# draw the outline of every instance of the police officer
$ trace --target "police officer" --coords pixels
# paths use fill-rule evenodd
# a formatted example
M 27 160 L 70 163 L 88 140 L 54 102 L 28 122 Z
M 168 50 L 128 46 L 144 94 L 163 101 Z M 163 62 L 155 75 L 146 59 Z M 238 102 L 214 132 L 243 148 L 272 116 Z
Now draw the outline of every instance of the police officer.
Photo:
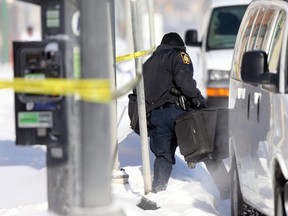
M 197 105 L 199 101 L 197 97 L 200 93 L 196 86 L 196 82 L 193 78 L 193 68 L 191 60 L 185 50 L 184 42 L 178 34 L 173 32 L 164 35 L 162 39 L 161 43 L 151 57 L 144 63 L 143 68 L 144 85 L 145 89 L 146 108 L 147 112 L 150 112 L 149 130 L 150 138 L 150 148 L 156 157 L 154 164 L 154 174 L 152 186 L 152 190 L 156 193 L 159 191 L 165 190 L 172 171 L 172 167 L 175 163 L 175 152 L 178 145 L 177 142 L 175 132 L 175 118 L 185 112 L 185 107 L 181 108 L 178 100 L 179 96 L 172 91 L 175 89 L 182 94 L 192 102 Z
M 143 71 L 146 105 L 146 111 L 150 113 L 149 122 L 150 148 L 156 157 L 154 163 L 154 173 L 152 187 L 152 192 L 156 193 L 165 190 L 172 171 L 172 167 L 175 163 L 175 152 L 178 145 L 175 132 L 175 123 L 176 117 L 186 112 L 191 108 L 202 108 L 207 107 L 205 101 L 197 87 L 196 81 L 193 78 L 193 66 L 190 58 L 186 51 L 184 43 L 180 36 L 176 33 L 172 32 L 164 35 L 160 44 L 152 55 L 143 65 Z M 219 176 L 218 168 L 212 161 L 207 163 L 209 172 L 215 177 Z M 223 186 L 223 175 L 222 182 L 214 180 L 219 190 L 223 190 L 226 183 Z M 179 101 L 179 95 L 184 95 L 187 101 Z M 223 171 L 224 164 L 222 162 L 220 171 Z M 227 177 L 225 180 L 229 178 L 226 170 Z

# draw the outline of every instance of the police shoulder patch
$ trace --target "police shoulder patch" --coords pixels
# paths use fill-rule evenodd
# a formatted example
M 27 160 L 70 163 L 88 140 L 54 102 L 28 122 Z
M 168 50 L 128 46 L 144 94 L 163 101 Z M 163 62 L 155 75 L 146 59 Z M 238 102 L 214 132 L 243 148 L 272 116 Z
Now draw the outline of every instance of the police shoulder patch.
M 183 63 L 186 64 L 191 64 L 191 62 L 190 58 L 187 53 L 183 52 L 180 53 Z

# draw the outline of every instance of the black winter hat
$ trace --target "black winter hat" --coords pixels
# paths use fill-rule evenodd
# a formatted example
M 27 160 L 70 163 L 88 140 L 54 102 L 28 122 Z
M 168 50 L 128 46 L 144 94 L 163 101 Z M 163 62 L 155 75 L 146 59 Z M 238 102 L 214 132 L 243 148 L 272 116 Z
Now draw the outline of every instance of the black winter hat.
M 180 34 L 178 34 L 174 32 L 170 32 L 170 33 L 165 34 L 162 39 L 161 44 L 164 44 L 172 46 L 184 46 L 184 43 L 182 39 L 179 35 Z

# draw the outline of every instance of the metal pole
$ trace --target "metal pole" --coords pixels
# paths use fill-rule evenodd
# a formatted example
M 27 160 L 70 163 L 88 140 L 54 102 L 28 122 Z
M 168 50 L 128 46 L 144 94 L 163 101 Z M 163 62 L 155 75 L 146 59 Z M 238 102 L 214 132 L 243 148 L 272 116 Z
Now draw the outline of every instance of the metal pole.
M 114 141 L 111 128 L 113 128 L 112 124 L 115 124 L 115 119 L 112 119 L 113 108 L 111 104 L 99 104 L 86 102 L 82 102 L 81 111 L 81 128 L 82 152 L 81 156 L 82 166 L 82 176 L 81 180 L 82 184 L 82 191 L 80 192 L 81 202 L 79 207 L 76 211 L 77 215 L 100 215 L 111 216 L 125 215 L 122 211 L 112 205 L 111 196 L 111 178 L 113 161 L 111 152 L 112 146 Z M 115 43 L 114 39 L 115 35 L 114 28 L 114 0 L 86 0 L 80 2 L 80 11 L 81 17 L 80 21 L 81 31 L 80 39 L 81 51 L 81 64 L 82 78 L 103 78 L 111 79 L 114 73 L 115 67 L 114 49 Z M 110 84 L 114 85 L 113 80 Z
M 155 32 L 154 15 L 154 1 L 152 0 L 148 0 L 148 9 L 149 19 L 150 39 L 150 44 L 151 48 L 155 46 Z
M 2 58 L 3 63 L 7 63 L 9 60 L 9 43 L 10 45 L 9 38 L 9 30 L 8 25 L 9 27 L 8 12 L 7 4 L 6 0 L 2 0 L 1 3 L 1 17 L 3 26 L 2 27 L 2 32 L 3 38 L 2 42 L 3 46 L 2 55 L 3 60 Z
M 112 175 L 112 183 L 117 183 L 124 184 L 128 183 L 128 180 L 129 176 L 125 171 L 125 170 L 120 168 L 119 156 L 117 155 L 119 154 L 118 147 L 118 139 L 117 134 L 118 136 L 117 129 L 118 128 L 117 121 L 117 109 L 118 105 L 117 103 L 117 99 L 116 99 L 113 104 L 113 108 L 114 108 L 113 112 L 115 115 L 114 114 L 115 124 L 112 125 L 114 125 L 112 134 L 115 135 L 112 137 L 116 140 L 113 141 L 114 145 L 112 149 L 112 158 L 114 158 L 113 172 Z M 117 89 L 116 88 L 117 83 L 116 82 L 116 76 L 117 78 L 116 70 L 114 70 L 114 78 L 113 83 L 114 81 L 114 86 L 113 90 Z M 116 48 L 114 45 L 113 53 L 116 54 Z M 116 39 L 114 35 L 114 37 L 114 42 Z M 116 57 L 116 55 L 114 55 L 114 60 Z M 118 6 L 120 4 L 119 2 Z
M 79 202 L 78 196 L 80 189 L 80 185 L 77 180 L 79 179 L 80 173 L 79 165 L 80 157 L 80 127 L 79 100 L 70 96 L 65 96 L 57 107 L 61 107 L 61 113 L 62 119 L 57 119 L 63 122 L 57 143 L 53 144 L 47 143 L 47 178 L 48 206 L 49 210 L 60 215 L 71 215 L 73 209 Z M 41 0 L 41 11 L 42 15 L 47 14 L 48 11 L 55 7 L 60 9 L 61 24 L 63 28 L 53 32 L 50 32 L 50 28 L 47 28 L 45 16 L 41 16 L 42 20 L 42 31 L 43 41 L 48 41 L 53 38 L 63 46 L 59 47 L 64 58 L 63 61 L 63 65 L 65 69 L 64 73 L 66 77 L 71 79 L 78 78 L 80 65 L 79 54 L 79 38 L 72 29 L 71 21 L 75 14 L 77 14 L 79 9 L 78 0 L 67 0 L 59 1 Z M 62 38 L 64 34 L 66 37 Z
M 139 119 L 141 139 L 142 158 L 143 168 L 144 190 L 145 194 L 146 194 L 152 191 L 151 173 L 150 168 L 149 150 L 148 137 L 147 128 L 146 109 L 145 104 L 144 81 L 142 75 L 137 88 L 137 96 L 139 115 Z M 131 6 L 132 29 L 134 46 L 134 52 L 142 50 L 142 35 L 141 30 L 142 26 L 138 6 L 138 0 L 130 0 Z M 136 58 L 135 61 L 136 70 L 138 74 L 142 73 L 142 58 Z

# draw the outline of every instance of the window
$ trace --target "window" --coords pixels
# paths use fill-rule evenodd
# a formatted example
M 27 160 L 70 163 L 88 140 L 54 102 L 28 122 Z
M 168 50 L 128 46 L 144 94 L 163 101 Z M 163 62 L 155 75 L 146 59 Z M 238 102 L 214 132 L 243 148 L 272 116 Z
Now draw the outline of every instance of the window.
M 236 6 L 226 7 L 215 8 L 212 14 L 208 31 L 207 44 L 207 50 L 220 49 L 229 49 L 234 48 L 236 38 L 241 21 L 245 11 L 247 7 L 245 4 L 240 6 Z
M 254 25 L 253 30 L 252 32 L 246 48 L 246 51 L 253 50 L 255 46 L 257 35 L 258 37 L 258 33 L 260 29 L 261 23 L 265 14 L 266 9 L 265 8 L 261 8 L 258 12 L 258 13 L 255 20 L 254 21 Z
M 286 15 L 284 11 L 281 11 L 277 19 L 273 33 L 272 40 L 272 41 L 268 55 L 269 71 L 273 73 L 277 73 L 278 64 L 279 64 L 281 50 L 283 38 L 284 26 L 286 19 Z
M 271 34 L 272 28 L 273 30 L 273 25 L 275 18 L 276 11 L 273 9 L 270 8 L 266 10 L 266 11 L 261 22 L 261 26 L 259 31 L 258 34 L 256 43 L 254 49 L 257 50 L 261 50 L 259 49 L 266 51 L 268 54 L 267 45 L 267 41 L 268 41 Z
M 283 38 L 283 31 L 286 18 L 284 11 L 277 10 L 273 9 L 270 9 L 267 16 L 266 15 L 267 19 L 264 19 L 262 25 L 267 25 L 267 32 L 264 37 L 263 44 L 262 48 L 260 49 L 266 51 L 268 55 L 268 68 L 270 73 L 279 73 L 279 66 L 281 50 Z M 279 85 L 262 85 L 262 88 L 272 92 L 278 92 L 279 90 Z
M 243 20 L 241 28 L 243 30 L 239 32 L 237 42 L 237 46 L 235 47 L 234 54 L 234 60 L 233 65 L 232 72 L 231 76 L 236 79 L 240 80 L 240 70 L 242 59 L 243 54 L 246 50 L 247 44 L 250 37 L 251 33 L 253 30 L 254 23 L 258 13 L 258 8 L 254 7 L 255 8 L 251 8 L 244 20 Z

